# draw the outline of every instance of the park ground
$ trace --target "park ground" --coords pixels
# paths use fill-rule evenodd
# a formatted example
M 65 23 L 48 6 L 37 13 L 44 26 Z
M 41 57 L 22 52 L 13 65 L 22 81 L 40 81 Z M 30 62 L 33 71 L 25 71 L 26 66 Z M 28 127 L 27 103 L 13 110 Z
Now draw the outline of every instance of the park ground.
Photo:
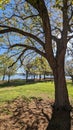
M 23 79 L 23 81 L 19 80 L 16 81 L 12 81 L 8 84 L 7 82 L 2 83 L 1 81 L 0 86 L 0 130 L 64 130 L 65 124 L 68 123 L 68 119 L 67 122 L 66 122 L 64 118 L 63 118 L 61 113 L 62 112 L 58 113 L 60 117 L 62 117 L 62 120 L 55 118 L 52 124 L 52 129 L 49 128 L 47 129 L 48 124 L 50 124 L 50 121 L 52 117 L 52 113 L 53 111 L 52 106 L 54 102 L 54 86 L 53 82 L 35 82 L 30 84 L 28 83 L 26 84 Z M 67 83 L 69 96 L 71 105 L 73 106 L 73 86 L 71 82 L 69 80 Z M 73 130 L 73 109 L 70 114 L 70 123 L 71 123 L 69 128 L 65 130 Z M 62 124 L 62 128 L 60 129 L 61 124 Z M 60 122 L 59 123 L 59 124 L 56 123 Z

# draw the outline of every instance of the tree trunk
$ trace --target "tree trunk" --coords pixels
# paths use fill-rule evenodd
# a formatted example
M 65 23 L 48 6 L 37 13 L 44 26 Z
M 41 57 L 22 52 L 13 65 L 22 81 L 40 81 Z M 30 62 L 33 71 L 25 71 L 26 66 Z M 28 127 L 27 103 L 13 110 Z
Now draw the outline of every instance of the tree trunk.
M 39 80 L 41 80 L 41 74 L 39 74 Z
M 2 81 L 4 81 L 5 77 L 5 75 L 3 75 Z
M 28 71 L 26 69 L 26 83 L 28 79 Z
M 73 75 L 71 75 L 72 83 L 73 85 Z
M 45 73 L 44 75 L 44 81 L 45 79 Z
M 8 75 L 8 83 L 10 83 L 10 75 Z
M 35 73 L 34 75 L 34 82 L 35 80 Z
M 69 100 L 67 87 L 65 78 L 64 65 L 62 65 L 62 63 L 58 66 L 57 67 L 54 72 L 54 76 L 55 90 L 55 102 L 54 107 L 57 109 L 62 109 L 60 108 L 65 109 L 71 109 L 70 106 Z

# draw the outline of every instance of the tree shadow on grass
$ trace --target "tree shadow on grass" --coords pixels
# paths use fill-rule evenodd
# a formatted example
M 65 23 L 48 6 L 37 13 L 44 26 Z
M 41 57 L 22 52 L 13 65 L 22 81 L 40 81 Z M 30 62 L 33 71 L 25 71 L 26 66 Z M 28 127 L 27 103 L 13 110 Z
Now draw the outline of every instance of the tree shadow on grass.
M 61 110 L 53 110 L 52 116 L 51 120 L 50 120 L 46 130 L 71 130 L 71 121 L 70 112 L 69 111 Z
M 23 85 L 32 84 L 37 83 L 35 82 L 30 81 L 32 82 L 26 82 L 26 80 L 22 80 L 18 79 L 19 80 L 11 80 L 10 82 L 4 81 L 5 82 L 0 82 L 0 88 L 11 87 L 15 87 Z
M 1 82 L 0 83 L 0 88 L 9 87 L 21 85 L 24 85 L 25 83 L 25 81 L 23 80 L 13 80 L 8 83 L 7 81 Z
M 48 80 L 44 81 L 46 80 L 41 80 L 43 81 L 39 80 L 35 81 L 32 79 L 31 79 L 27 81 L 24 79 L 25 80 L 21 79 L 16 79 L 18 80 L 11 80 L 10 82 L 4 81 L 0 81 L 0 88 L 11 87 L 15 87 L 23 85 L 33 84 L 41 82 L 50 82 Z M 52 80 L 51 83 L 53 82 Z

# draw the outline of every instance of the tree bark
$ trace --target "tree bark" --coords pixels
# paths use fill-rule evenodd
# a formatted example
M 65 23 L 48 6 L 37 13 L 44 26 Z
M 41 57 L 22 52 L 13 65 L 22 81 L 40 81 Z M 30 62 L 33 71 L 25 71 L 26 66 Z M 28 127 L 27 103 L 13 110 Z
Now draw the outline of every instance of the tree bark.
M 44 81 L 45 79 L 45 73 L 44 75 Z
M 10 75 L 8 75 L 8 83 L 10 83 Z
M 2 81 L 4 81 L 5 77 L 5 75 L 3 75 Z
M 41 80 L 41 74 L 39 74 L 39 80 Z
M 71 75 L 72 83 L 73 85 L 73 75 Z
M 34 76 L 34 82 L 35 80 L 36 75 L 34 73 L 33 78 Z
M 57 109 L 62 109 L 60 108 L 67 110 L 65 109 L 70 110 L 71 108 L 69 101 L 68 92 L 65 78 L 64 65 L 65 64 L 60 63 L 60 65 L 56 67 L 56 69 L 54 71 L 54 76 L 55 90 L 55 102 L 54 107 Z
M 28 71 L 26 69 L 26 83 L 28 79 Z

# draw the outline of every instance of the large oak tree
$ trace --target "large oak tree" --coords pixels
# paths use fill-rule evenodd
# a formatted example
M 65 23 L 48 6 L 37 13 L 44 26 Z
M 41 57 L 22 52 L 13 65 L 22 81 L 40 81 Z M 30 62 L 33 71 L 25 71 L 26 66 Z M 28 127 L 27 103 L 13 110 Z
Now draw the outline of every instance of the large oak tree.
M 53 71 L 55 88 L 55 105 L 54 103 L 55 108 L 70 108 L 69 98 L 67 88 L 65 77 L 64 67 L 65 55 L 67 47 L 67 43 L 73 38 L 73 32 L 72 34 L 73 28 L 72 30 L 73 24 L 73 17 L 72 19 L 73 12 L 73 8 L 72 1 L 70 0 L 57 0 L 53 1 L 43 0 L 26 0 L 26 2 L 25 3 L 23 2 L 24 5 L 27 2 L 29 3 L 29 11 L 32 12 L 28 14 L 30 15 L 25 15 L 22 11 L 20 7 L 19 9 L 19 5 L 16 6 L 17 10 L 17 13 L 15 14 L 11 17 L 9 18 L 14 18 L 16 17 L 21 19 L 21 22 L 24 20 L 28 19 L 28 20 L 27 24 L 31 23 L 31 19 L 33 19 L 33 17 L 36 17 L 36 22 L 38 26 L 38 27 L 36 26 L 35 21 L 34 19 L 33 21 L 34 25 L 33 27 L 29 26 L 29 29 L 27 26 L 25 30 L 23 26 L 21 29 L 21 24 L 19 21 L 17 27 L 16 24 L 17 20 L 14 25 L 16 26 L 13 26 L 13 21 L 12 23 L 12 27 L 10 24 L 11 21 L 7 24 L 8 19 L 5 19 L 5 24 L 0 24 L 1 30 L 0 29 L 0 34 L 8 33 L 10 32 L 14 32 L 18 34 L 20 34 L 26 37 L 27 38 L 29 38 L 29 43 L 27 42 L 19 44 L 18 43 L 16 44 L 14 43 L 9 46 L 12 48 L 17 47 L 21 47 L 23 48 L 19 57 L 18 56 L 18 60 L 26 51 L 31 50 L 41 55 L 46 58 L 51 67 L 52 71 Z M 55 53 L 53 50 L 53 41 L 55 44 Z M 33 16 L 32 13 L 33 9 L 35 12 Z M 47 11 L 50 6 L 51 10 Z M 25 22 L 23 21 L 24 23 L 23 25 L 25 26 Z M 39 29 L 41 33 L 39 35 Z M 37 33 L 36 35 L 36 30 L 38 30 Z M 18 15 L 18 12 L 19 12 L 20 15 Z M 12 21 L 14 20 L 16 19 L 12 19 Z M 26 30 L 27 28 L 28 30 L 27 32 Z M 20 3 L 19 1 L 18 5 Z M 22 12 L 22 16 L 21 13 L 21 11 Z M 56 14 L 55 15 L 55 16 L 52 15 Z M 18 10 L 20 9 L 20 11 Z M 55 18 L 56 16 L 56 20 Z M 35 28 L 37 29 L 34 29 Z

